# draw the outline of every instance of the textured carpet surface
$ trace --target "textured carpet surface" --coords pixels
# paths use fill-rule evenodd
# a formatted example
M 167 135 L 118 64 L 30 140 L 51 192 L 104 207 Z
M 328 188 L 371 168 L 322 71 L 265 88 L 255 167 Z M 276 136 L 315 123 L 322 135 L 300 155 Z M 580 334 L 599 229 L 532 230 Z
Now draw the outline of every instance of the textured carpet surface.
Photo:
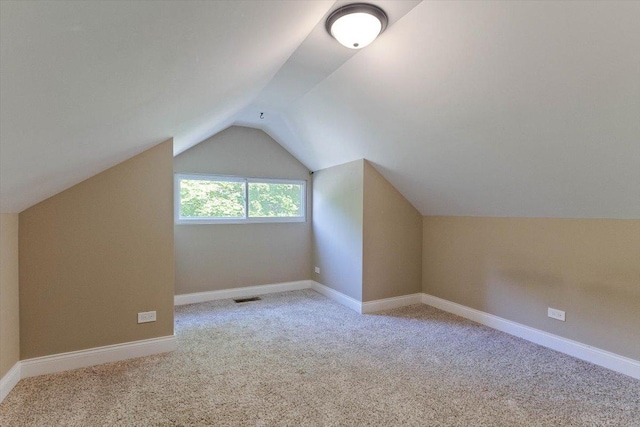
M 373 315 L 359 315 L 310 290 L 262 296 L 262 301 L 239 304 L 229 300 L 176 307 L 176 331 L 179 349 L 172 353 L 22 380 L 0 406 L 0 426 L 89 426 L 112 425 L 137 426 L 215 425 L 368 426 L 640 426 L 640 381 L 612 372 L 420 304 Z

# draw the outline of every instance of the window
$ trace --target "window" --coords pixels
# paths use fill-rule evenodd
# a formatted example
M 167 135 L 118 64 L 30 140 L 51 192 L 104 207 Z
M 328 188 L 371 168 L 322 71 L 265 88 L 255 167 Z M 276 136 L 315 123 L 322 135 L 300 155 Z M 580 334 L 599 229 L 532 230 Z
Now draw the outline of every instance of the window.
M 208 175 L 184 174 L 175 174 L 175 202 L 177 223 L 240 223 L 263 222 L 305 222 L 306 181 L 300 181 Z

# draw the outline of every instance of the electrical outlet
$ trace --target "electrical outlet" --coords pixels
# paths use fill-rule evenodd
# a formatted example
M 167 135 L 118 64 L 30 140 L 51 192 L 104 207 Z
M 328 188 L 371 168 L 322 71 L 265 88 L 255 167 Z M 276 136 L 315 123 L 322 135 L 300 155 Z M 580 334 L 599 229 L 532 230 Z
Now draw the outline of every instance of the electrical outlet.
M 314 270 L 315 272 L 315 273 L 319 274 L 320 272 L 320 268 L 316 266 Z
M 548 317 L 558 320 L 565 322 L 565 312 L 563 311 L 551 308 L 548 308 Z
M 138 324 L 142 323 L 155 322 L 156 320 L 156 311 L 151 311 L 147 312 L 142 312 L 138 313 Z

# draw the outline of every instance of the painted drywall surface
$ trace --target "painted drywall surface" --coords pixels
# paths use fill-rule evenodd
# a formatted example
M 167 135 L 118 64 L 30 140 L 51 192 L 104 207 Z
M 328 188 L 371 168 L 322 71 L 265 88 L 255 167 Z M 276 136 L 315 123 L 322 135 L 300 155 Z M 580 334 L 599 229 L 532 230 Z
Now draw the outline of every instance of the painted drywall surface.
M 423 289 L 426 293 L 618 354 L 640 361 L 640 220 L 613 220 L 444 217 L 423 217 Z M 566 323 L 547 317 L 547 307 L 566 311 Z
M 175 173 L 203 173 L 266 178 L 280 178 L 307 181 L 307 222 L 283 223 L 219 224 L 175 224 L 176 262 L 176 294 L 182 294 L 310 279 L 311 241 L 310 177 L 308 169 L 265 133 L 256 129 L 233 126 L 177 156 L 174 162 Z
M 0 204 L 4 212 L 18 212 L 151 147 L 164 135 L 174 135 L 176 152 L 181 152 L 219 131 L 233 121 L 233 116 L 255 98 L 333 5 L 335 1 L 123 1 L 41 2 L 1 0 L 0 20 L 2 95 L 0 99 L 0 139 L 3 145 L 0 160 Z M 333 46 L 333 39 L 324 42 Z
M 387 30 L 378 40 L 360 51 L 301 98 L 290 104 L 284 115 L 291 126 L 290 151 L 314 171 L 360 158 L 371 160 L 382 174 L 425 215 L 640 219 L 640 198 L 638 193 L 640 148 L 640 24 L 640 2 L 625 1 L 555 2 L 515 1 L 423 1 Z
M 20 213 L 19 233 L 20 291 L 20 343 L 22 359 L 169 335 L 173 335 L 173 300 L 174 280 L 172 139 L 136 156 Z M 137 324 L 137 312 L 157 311 L 157 322 Z
M 20 354 L 19 339 L 19 308 L 18 265 L 18 214 L 0 214 L 0 379 L 8 372 L 19 359 Z
M 313 265 L 320 268 L 320 274 L 314 273 L 313 278 L 320 283 L 362 302 L 363 245 L 363 209 L 364 159 L 317 171 L 313 174 Z
M 368 161 L 364 161 L 363 251 L 363 301 L 368 301 L 406 295 L 422 292 L 422 216 Z

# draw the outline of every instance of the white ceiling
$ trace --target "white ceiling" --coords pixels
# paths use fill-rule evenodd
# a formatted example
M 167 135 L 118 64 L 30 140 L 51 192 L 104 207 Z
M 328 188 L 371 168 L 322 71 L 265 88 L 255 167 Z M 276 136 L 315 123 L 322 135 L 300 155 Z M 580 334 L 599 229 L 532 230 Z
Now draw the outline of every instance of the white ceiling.
M 0 208 L 2 212 L 18 212 L 173 136 L 176 150 L 181 150 L 203 140 L 230 124 L 233 116 L 254 99 L 332 5 L 334 1 L 226 1 L 218 2 L 94 1 L 16 2 L 1 0 L 0 5 Z
M 263 128 L 313 171 L 360 158 L 368 158 L 424 215 L 456 215 L 609 218 L 640 218 L 640 2 L 421 2 L 372 1 L 389 12 L 391 25 L 375 43 L 356 53 L 338 45 L 323 29 L 325 15 L 343 3 L 303 1 L 124 3 L 0 3 L 0 167 L 0 206 L 3 212 L 21 210 L 173 135 L 178 153 L 233 123 Z

